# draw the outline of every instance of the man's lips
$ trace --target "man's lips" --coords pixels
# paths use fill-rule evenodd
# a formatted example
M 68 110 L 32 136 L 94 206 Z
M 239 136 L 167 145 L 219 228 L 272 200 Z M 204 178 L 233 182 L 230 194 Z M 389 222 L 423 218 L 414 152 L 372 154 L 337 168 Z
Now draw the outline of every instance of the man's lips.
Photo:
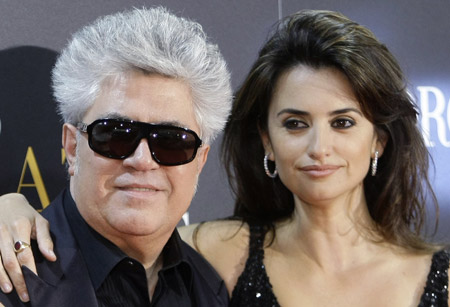
M 156 192 L 161 190 L 155 187 L 156 186 L 148 185 L 134 184 L 130 184 L 128 185 L 121 185 L 116 187 L 119 189 L 125 191 L 147 192 Z

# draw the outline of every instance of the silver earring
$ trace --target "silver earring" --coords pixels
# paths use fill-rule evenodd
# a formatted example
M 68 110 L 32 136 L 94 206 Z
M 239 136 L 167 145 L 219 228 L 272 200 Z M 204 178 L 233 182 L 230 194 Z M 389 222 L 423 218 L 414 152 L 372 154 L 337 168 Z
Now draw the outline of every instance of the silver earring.
M 264 169 L 267 176 L 271 178 L 276 178 L 278 173 L 276 167 L 273 173 L 271 173 L 268 167 L 268 160 L 269 154 L 266 154 L 264 157 Z
M 371 167 L 371 175 L 374 176 L 375 176 L 377 172 L 378 156 L 379 152 L 377 151 L 375 151 L 375 156 L 372 160 Z

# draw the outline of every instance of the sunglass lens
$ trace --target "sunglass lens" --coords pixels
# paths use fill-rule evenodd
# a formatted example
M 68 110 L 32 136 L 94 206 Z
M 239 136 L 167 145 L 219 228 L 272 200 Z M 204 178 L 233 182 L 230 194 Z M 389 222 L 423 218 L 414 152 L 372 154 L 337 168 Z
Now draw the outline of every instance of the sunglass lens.
M 158 161 L 160 163 L 166 165 L 177 165 L 189 162 L 194 158 L 197 147 L 197 142 L 195 136 L 187 131 L 177 128 L 168 127 L 166 128 L 160 128 L 155 132 L 151 133 L 149 140 L 151 142 L 150 146 L 152 149 L 154 156 Z
M 139 129 L 128 123 L 115 121 L 103 121 L 95 125 L 92 130 L 91 147 L 94 151 L 102 155 L 112 158 L 121 159 L 126 157 L 133 153 L 139 142 Z

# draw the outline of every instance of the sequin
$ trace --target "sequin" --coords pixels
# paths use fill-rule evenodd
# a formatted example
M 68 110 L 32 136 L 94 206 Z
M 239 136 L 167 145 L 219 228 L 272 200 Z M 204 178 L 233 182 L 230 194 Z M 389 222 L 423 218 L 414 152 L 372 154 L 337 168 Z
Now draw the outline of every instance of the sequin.
M 254 226 L 250 226 L 250 233 L 249 256 L 247 260 L 244 271 L 239 278 L 231 296 L 230 306 L 235 307 L 278 307 L 280 306 L 272 290 L 272 288 L 263 263 L 264 257 L 264 253 L 263 244 L 266 231 L 262 227 Z
M 449 260 L 450 256 L 448 252 L 444 250 L 441 251 L 437 252 L 433 255 L 431 267 L 428 276 L 426 285 L 420 302 L 419 307 L 448 307 L 448 274 Z
M 264 258 L 264 254 L 263 243 L 266 232 L 263 227 L 257 226 L 250 226 L 250 236 L 249 255 L 243 272 L 238 280 L 231 297 L 230 306 L 235 307 L 278 307 L 280 306 L 274 294 L 263 262 Z M 432 258 L 432 262 L 425 287 L 418 307 L 448 307 L 448 271 L 450 254 L 447 251 L 443 250 L 434 254 Z

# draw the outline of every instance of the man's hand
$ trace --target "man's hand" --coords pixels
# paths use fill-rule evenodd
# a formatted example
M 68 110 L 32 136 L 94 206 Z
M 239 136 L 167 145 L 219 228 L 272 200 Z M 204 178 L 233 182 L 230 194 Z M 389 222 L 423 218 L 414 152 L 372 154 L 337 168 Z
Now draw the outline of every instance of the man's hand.
M 30 239 L 36 239 L 40 250 L 44 257 L 50 261 L 55 261 L 56 257 L 53 251 L 53 244 L 49 232 L 49 223 L 31 206 L 23 195 L 15 193 L 0 195 L 0 288 L 5 293 L 11 292 L 14 286 L 22 301 L 27 302 L 29 299 L 22 273 L 21 266 L 24 265 L 37 274 L 35 263 L 31 248 L 27 247 L 16 254 L 14 247 L 15 242 L 20 241 L 30 243 Z

